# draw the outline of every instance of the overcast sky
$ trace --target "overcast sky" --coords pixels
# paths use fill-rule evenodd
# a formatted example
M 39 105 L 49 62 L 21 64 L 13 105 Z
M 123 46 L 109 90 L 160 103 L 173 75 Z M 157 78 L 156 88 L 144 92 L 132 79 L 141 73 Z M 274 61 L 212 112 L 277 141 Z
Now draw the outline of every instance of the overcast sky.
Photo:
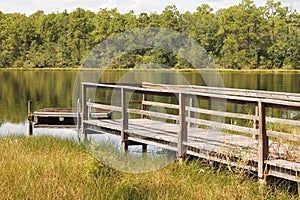
M 239 4 L 242 0 L 0 0 L 0 11 L 7 13 L 12 13 L 17 12 L 24 13 L 28 15 L 32 14 L 38 10 L 42 10 L 46 13 L 56 12 L 60 12 L 66 10 L 70 12 L 75 9 L 79 7 L 97 12 L 102 8 L 117 8 L 121 13 L 125 13 L 133 10 L 137 14 L 143 12 L 153 12 L 160 13 L 168 5 L 175 5 L 178 9 L 182 13 L 186 11 L 194 12 L 198 6 L 205 3 L 210 5 L 215 11 L 221 8 L 226 8 L 235 5 Z M 286 6 L 291 7 L 299 12 L 300 10 L 300 0 L 281 0 L 282 5 Z M 266 0 L 254 0 L 256 5 L 260 6 L 265 4 Z

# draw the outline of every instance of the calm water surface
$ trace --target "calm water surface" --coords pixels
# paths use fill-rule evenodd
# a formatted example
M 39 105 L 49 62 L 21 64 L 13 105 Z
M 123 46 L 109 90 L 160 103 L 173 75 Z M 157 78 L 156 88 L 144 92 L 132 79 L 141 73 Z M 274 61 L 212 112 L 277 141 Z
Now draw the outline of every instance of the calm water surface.
M 0 70 L 0 135 L 19 134 L 27 134 L 28 127 L 27 120 L 27 100 L 33 100 L 34 110 L 45 107 L 71 107 L 74 82 L 77 75 L 77 71 L 20 71 Z M 221 72 L 220 73 L 225 87 L 262 90 L 300 93 L 300 73 L 289 72 Z M 192 84 L 199 85 L 206 85 L 203 76 L 209 77 L 213 72 L 201 72 L 201 74 L 193 72 L 184 72 L 180 73 Z M 53 134 L 61 135 L 61 133 L 68 134 L 72 137 L 75 137 L 75 130 L 69 129 L 35 129 L 34 134 Z M 173 77 L 166 72 L 161 76 L 155 76 L 151 77 L 139 72 L 136 76 L 140 78 L 144 76 L 148 77 L 146 81 L 166 83 L 172 83 Z M 125 71 L 109 71 L 102 78 L 101 82 L 116 82 L 124 75 Z M 213 81 L 213 76 L 210 80 Z

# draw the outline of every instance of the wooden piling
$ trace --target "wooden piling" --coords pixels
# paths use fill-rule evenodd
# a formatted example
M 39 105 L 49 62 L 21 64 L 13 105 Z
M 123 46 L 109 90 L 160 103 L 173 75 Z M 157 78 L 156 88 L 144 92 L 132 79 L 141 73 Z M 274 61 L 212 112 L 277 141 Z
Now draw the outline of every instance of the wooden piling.
M 121 133 L 121 138 L 123 150 L 126 151 L 128 150 L 128 146 L 127 141 L 126 131 L 128 128 L 128 118 L 127 107 L 126 94 L 126 90 L 123 88 L 121 88 L 121 106 L 122 116 Z
M 184 142 L 187 142 L 187 125 L 185 113 L 185 95 L 181 93 L 179 95 L 179 125 L 178 142 L 178 158 L 183 160 L 186 154 L 186 149 L 187 151 L 185 144 L 184 146 Z
M 147 153 L 147 144 L 142 144 L 142 151 L 143 153 Z
M 27 105 L 28 109 L 28 114 L 29 128 L 29 132 L 28 132 L 30 136 L 33 135 L 33 121 L 32 106 L 32 100 L 29 100 Z
M 87 101 L 86 97 L 87 93 L 86 88 L 87 90 L 87 86 L 86 85 L 82 85 L 82 103 L 81 101 L 82 105 L 82 127 L 81 125 L 82 129 L 82 139 L 84 142 L 87 138 L 87 135 L 85 130 L 84 123 L 85 120 L 88 120 L 88 113 L 87 104 L 86 100 Z
M 267 160 L 268 156 L 268 148 L 269 144 L 268 137 L 266 131 L 266 118 L 265 105 L 263 102 L 259 101 L 258 104 L 259 123 L 259 136 L 258 155 L 258 177 L 261 179 L 265 179 L 265 169 L 266 165 L 265 161 Z

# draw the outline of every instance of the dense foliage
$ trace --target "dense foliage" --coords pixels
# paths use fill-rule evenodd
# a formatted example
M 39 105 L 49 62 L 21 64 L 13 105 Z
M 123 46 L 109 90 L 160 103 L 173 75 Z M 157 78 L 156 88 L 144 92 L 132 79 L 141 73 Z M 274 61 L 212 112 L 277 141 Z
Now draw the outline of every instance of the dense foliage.
M 66 12 L 46 14 L 41 10 L 29 16 L 17 13 L 11 14 L 0 13 L 0 67 L 24 67 L 28 68 L 47 67 L 72 67 L 80 65 L 95 46 L 109 36 L 120 32 L 138 27 L 158 27 L 167 28 L 181 32 L 198 41 L 214 60 L 217 65 L 224 68 L 240 69 L 267 68 L 300 68 L 300 16 L 298 12 L 282 6 L 280 2 L 268 0 L 264 6 L 258 7 L 250 0 L 243 0 L 241 4 L 213 12 L 212 8 L 206 4 L 199 6 L 195 12 L 180 13 L 175 6 L 167 6 L 162 13 L 141 13 L 137 15 L 132 11 L 121 15 L 116 9 L 102 9 L 97 13 L 79 8 L 70 13 Z M 129 53 L 112 63 L 112 68 L 128 68 L 145 63 L 154 62 L 170 67 L 183 68 L 189 67 L 188 63 L 172 53 L 154 49 L 150 49 L 142 51 Z

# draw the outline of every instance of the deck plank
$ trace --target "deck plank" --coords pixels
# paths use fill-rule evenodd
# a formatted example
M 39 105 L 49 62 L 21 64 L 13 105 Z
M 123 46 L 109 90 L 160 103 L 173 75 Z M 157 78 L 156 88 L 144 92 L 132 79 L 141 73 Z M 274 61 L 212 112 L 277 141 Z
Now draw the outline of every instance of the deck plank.
M 256 156 L 254 153 L 258 143 L 256 140 L 249 137 L 219 132 L 220 131 L 202 129 L 198 128 L 190 128 L 188 132 L 188 141 L 184 144 L 191 147 L 205 149 L 206 151 L 223 152 L 227 151 L 234 152 L 239 155 L 241 155 L 241 152 L 249 151 L 255 160 Z M 165 141 L 165 142 L 176 143 L 178 142 L 178 124 L 165 123 L 165 122 L 149 120 L 150 119 L 130 119 L 128 129 L 126 132 L 128 133 L 130 137 L 149 138 Z M 121 131 L 121 127 L 120 120 L 109 120 L 105 119 L 103 120 L 91 120 L 84 122 L 92 125 L 114 130 Z
M 227 133 L 214 129 L 190 128 L 188 130 L 188 140 L 183 144 L 190 148 L 195 148 L 201 151 L 203 155 L 208 154 L 206 156 L 220 154 L 225 155 L 225 154 L 245 160 L 257 162 L 258 160 L 258 155 L 257 151 L 258 147 L 258 141 L 254 138 L 241 135 Z M 173 124 L 160 121 L 156 121 L 148 119 L 128 119 L 128 128 L 127 132 L 129 140 L 141 142 L 173 150 L 177 149 L 178 139 L 179 124 Z M 103 128 L 109 131 L 110 130 L 121 132 L 121 120 L 102 119 L 100 120 L 93 120 L 83 121 L 87 124 Z M 278 159 L 268 160 L 267 164 L 278 167 L 300 171 L 300 163 Z M 284 146 L 280 145 L 275 142 L 270 141 L 271 144 L 270 149 L 270 155 L 274 158 L 280 153 L 284 152 Z M 199 152 L 188 150 L 187 152 L 192 155 L 198 155 Z M 253 169 L 257 169 L 255 166 L 247 166 Z M 296 149 L 300 152 L 300 149 Z

